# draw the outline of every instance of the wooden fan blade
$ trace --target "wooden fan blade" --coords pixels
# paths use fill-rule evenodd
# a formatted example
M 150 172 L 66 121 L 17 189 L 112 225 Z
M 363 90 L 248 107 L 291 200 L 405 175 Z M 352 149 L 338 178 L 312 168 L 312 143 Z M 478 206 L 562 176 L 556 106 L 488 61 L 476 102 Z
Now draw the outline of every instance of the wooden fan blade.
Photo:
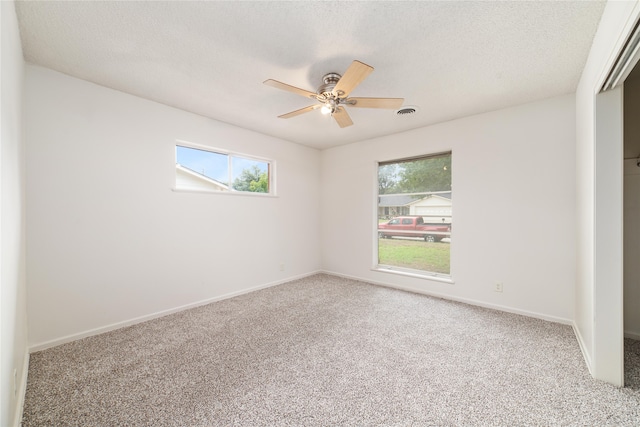
M 315 105 L 309 106 L 298 110 L 278 116 L 280 118 L 290 118 L 319 108 L 322 107 L 322 104 L 317 104 Z
M 351 91 L 365 79 L 375 68 L 356 60 L 354 60 L 338 82 L 332 92 L 335 96 L 343 98 L 348 96 Z
M 341 128 L 347 127 L 353 125 L 353 123 L 351 119 L 346 110 L 342 107 L 338 107 L 334 113 L 332 115 L 333 117 Z
M 348 99 L 346 105 L 349 105 L 350 107 L 367 108 L 396 109 L 400 108 L 404 102 L 404 98 L 367 98 L 356 97 Z
M 302 89 L 277 81 L 272 79 L 268 79 L 263 82 L 264 84 L 283 90 L 303 96 L 309 98 L 316 99 L 317 94 L 303 89 Z

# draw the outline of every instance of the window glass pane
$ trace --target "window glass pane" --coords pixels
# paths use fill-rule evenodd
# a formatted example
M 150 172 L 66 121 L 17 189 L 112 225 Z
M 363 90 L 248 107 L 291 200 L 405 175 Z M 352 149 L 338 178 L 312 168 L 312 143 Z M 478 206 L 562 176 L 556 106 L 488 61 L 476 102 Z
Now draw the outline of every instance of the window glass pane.
M 432 156 L 381 163 L 378 169 L 378 237 L 378 263 L 380 267 L 393 267 L 402 269 L 415 270 L 442 275 L 450 275 L 450 254 L 452 217 L 451 152 Z
M 241 156 L 216 152 L 184 146 L 176 145 L 176 188 L 180 189 L 210 191 L 218 191 L 227 192 L 232 191 L 262 193 L 270 193 L 270 161 L 248 159 Z
M 233 156 L 232 159 L 233 183 L 233 189 L 237 191 L 241 191 L 269 193 L 269 166 L 267 162 L 254 160 Z
M 177 163 L 186 168 L 192 171 L 225 184 L 228 183 L 228 155 L 188 147 L 176 146 L 176 155 Z

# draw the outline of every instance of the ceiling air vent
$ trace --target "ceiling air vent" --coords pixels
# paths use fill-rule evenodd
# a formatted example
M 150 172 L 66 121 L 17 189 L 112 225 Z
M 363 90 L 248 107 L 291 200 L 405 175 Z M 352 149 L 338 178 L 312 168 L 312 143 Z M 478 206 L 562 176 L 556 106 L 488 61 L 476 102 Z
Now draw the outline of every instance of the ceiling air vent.
M 396 115 L 401 116 L 408 116 L 414 114 L 418 111 L 418 107 L 414 106 L 407 106 L 395 111 Z

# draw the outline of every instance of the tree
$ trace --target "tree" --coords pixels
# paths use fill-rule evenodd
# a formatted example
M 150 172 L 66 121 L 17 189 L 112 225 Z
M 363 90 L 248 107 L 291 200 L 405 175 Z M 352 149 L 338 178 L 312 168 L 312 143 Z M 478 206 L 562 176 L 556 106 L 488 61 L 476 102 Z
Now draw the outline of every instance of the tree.
M 394 192 L 397 182 L 397 174 L 398 164 L 387 164 L 379 167 L 378 173 L 379 189 L 379 194 L 389 194 Z
M 233 189 L 240 191 L 268 193 L 268 172 L 262 172 L 257 165 L 252 165 L 252 166 L 243 170 L 240 176 L 235 179 L 233 185 Z
M 433 157 L 399 163 L 399 174 L 398 188 L 396 192 L 409 193 L 420 192 L 443 191 L 451 191 L 451 154 L 444 156 Z
M 258 181 L 252 181 L 251 180 L 249 188 L 250 187 L 249 191 L 254 192 L 260 192 L 267 193 L 268 191 L 268 174 L 265 172 L 260 175 L 260 176 Z

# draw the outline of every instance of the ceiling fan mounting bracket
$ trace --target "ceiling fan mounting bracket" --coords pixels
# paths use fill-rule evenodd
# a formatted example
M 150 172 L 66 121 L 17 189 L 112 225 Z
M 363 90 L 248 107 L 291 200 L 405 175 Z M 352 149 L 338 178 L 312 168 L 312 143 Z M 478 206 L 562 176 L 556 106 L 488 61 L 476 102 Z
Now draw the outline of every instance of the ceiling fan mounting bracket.
M 339 81 L 342 76 L 340 74 L 336 73 L 329 73 L 323 76 L 323 80 L 324 84 L 328 84 L 332 83 L 335 84 Z

